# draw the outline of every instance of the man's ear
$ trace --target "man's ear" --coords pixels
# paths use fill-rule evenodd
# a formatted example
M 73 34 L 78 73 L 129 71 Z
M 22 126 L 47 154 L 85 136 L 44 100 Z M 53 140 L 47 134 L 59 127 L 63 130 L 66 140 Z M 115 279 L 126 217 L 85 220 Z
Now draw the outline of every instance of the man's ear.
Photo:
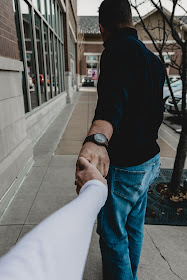
M 104 27 L 100 24 L 99 23 L 100 30 L 103 35 L 104 32 Z

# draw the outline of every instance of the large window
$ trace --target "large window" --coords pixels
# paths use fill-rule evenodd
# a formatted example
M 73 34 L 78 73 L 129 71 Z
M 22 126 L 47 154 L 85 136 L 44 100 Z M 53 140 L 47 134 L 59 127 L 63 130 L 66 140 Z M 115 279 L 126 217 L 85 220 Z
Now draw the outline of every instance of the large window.
M 15 0 L 15 5 L 16 21 L 21 59 L 24 65 L 24 72 L 22 76 L 25 107 L 25 111 L 28 112 L 43 104 L 52 98 L 63 92 L 65 88 L 64 83 L 64 54 L 63 31 L 63 14 L 56 0 Z
M 44 43 L 45 59 L 46 66 L 47 82 L 47 91 L 48 99 L 51 99 L 52 97 L 52 74 L 50 70 L 50 60 L 48 55 L 49 53 L 49 46 L 48 33 L 48 29 L 46 25 L 44 25 Z
M 76 63 L 76 47 L 73 37 L 72 33 L 70 31 L 70 47 L 71 61 L 71 65 L 72 81 L 72 87 L 74 87 L 76 80 L 76 71 L 75 67 Z
M 88 77 L 92 77 L 95 80 L 97 80 L 98 76 L 98 72 L 99 56 L 97 55 L 87 55 L 86 58 L 86 67 L 87 75 Z
M 28 80 L 29 92 L 30 96 L 31 108 L 32 109 L 36 108 L 39 104 L 39 100 L 37 92 L 38 91 L 36 81 L 35 83 L 36 71 L 35 58 L 33 40 L 32 26 L 31 9 L 23 0 L 20 1 L 21 7 L 22 19 L 24 32 L 25 46 L 26 58 L 27 62 L 26 60 L 27 69 L 25 69 L 26 75 L 27 75 L 26 79 Z
M 98 60 L 97 56 L 86 56 L 86 60 L 88 63 L 97 62 Z

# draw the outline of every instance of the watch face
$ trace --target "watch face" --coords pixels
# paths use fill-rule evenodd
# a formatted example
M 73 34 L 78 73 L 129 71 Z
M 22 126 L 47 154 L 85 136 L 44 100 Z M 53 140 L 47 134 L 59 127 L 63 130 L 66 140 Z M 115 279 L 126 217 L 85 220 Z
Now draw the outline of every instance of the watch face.
M 94 137 L 95 141 L 101 144 L 105 144 L 107 141 L 106 137 L 102 134 L 95 134 Z

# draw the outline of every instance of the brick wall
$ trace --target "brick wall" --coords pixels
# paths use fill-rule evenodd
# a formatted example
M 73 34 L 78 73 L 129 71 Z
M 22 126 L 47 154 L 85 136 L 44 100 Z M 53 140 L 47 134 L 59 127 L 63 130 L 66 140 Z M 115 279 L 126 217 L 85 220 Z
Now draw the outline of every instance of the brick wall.
M 0 56 L 11 58 L 19 60 L 19 53 L 18 49 L 17 36 L 15 22 L 13 7 L 13 3 L 12 0 L 0 0 Z
M 72 27 L 75 35 L 77 36 L 77 23 L 75 19 L 73 11 L 71 5 L 69 5 L 69 16 Z

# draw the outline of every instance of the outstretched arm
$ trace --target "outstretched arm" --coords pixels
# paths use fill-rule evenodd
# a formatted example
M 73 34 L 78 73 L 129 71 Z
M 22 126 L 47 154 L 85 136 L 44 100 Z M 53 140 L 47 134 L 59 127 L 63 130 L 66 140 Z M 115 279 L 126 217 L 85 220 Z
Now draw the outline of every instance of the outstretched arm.
M 83 275 L 86 260 L 89 248 L 93 228 L 95 220 L 101 208 L 105 204 L 107 196 L 107 185 L 106 181 L 95 167 L 90 164 L 84 159 L 79 159 L 79 164 L 82 168 L 78 173 L 78 185 L 80 189 L 80 195 L 73 201 L 45 220 L 28 234 L 6 255 L 0 259 L 0 270 L 1 280 L 49 280 L 53 279 L 58 280 L 81 280 Z

